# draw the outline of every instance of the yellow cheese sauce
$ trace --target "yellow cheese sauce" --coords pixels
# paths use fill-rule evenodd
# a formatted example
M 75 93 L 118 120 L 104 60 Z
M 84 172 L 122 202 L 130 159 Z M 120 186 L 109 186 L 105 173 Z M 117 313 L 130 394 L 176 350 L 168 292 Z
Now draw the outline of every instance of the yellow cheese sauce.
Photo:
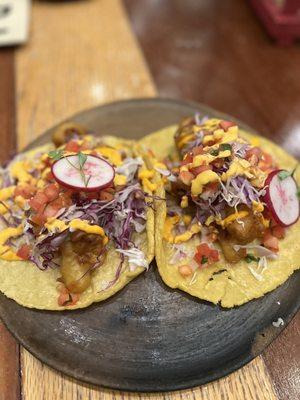
M 34 182 L 35 180 L 32 176 L 32 175 L 27 172 L 30 168 L 31 166 L 29 162 L 27 161 L 17 161 L 15 162 L 14 162 L 10 169 L 10 170 L 12 177 L 17 179 L 19 183 L 23 183 Z
M 95 151 L 101 155 L 106 158 L 113 164 L 116 166 L 120 166 L 122 163 L 122 158 L 120 153 L 118 150 L 111 148 L 102 146 L 95 148 Z
M 177 215 L 171 217 L 167 217 L 164 224 L 163 237 L 167 242 L 172 243 L 178 244 L 190 240 L 193 235 L 200 232 L 201 231 L 201 227 L 198 223 L 194 224 L 188 229 L 183 233 L 178 235 L 174 235 L 172 232 L 173 229 L 178 222 L 180 222 L 180 217 Z M 183 220 L 185 223 L 188 220 L 184 221 L 184 217 Z
M 0 201 L 3 201 L 8 199 L 12 197 L 14 193 L 15 189 L 16 186 L 9 186 L 11 187 L 4 188 L 0 190 Z
M 114 185 L 117 186 L 121 186 L 126 184 L 127 183 L 127 179 L 125 175 L 117 174 L 115 174 L 114 181 Z
M 10 248 L 8 245 L 5 245 L 6 241 L 10 238 L 18 236 L 22 234 L 23 230 L 23 226 L 21 224 L 20 226 L 13 228 L 15 227 L 10 227 L 6 228 L 0 232 L 0 258 L 4 260 L 13 261 L 17 261 L 22 259 L 16 255 Z
M 69 224 L 69 228 L 70 228 L 74 230 L 80 230 L 85 232 L 89 234 L 94 234 L 99 235 L 104 237 L 103 241 L 105 245 L 108 241 L 108 239 L 104 232 L 103 228 L 97 225 L 91 225 L 86 221 L 78 219 L 73 219 Z
M 254 176 L 250 171 L 251 164 L 246 160 L 237 158 L 235 159 L 234 159 L 230 166 L 228 170 L 222 174 L 222 181 L 227 181 L 230 177 L 239 176 L 245 176 L 248 178 L 254 178 Z
M 241 211 L 230 215 L 224 219 L 223 220 L 217 219 L 216 220 L 217 223 L 223 227 L 225 227 L 227 226 L 234 221 L 245 217 L 249 215 L 249 212 L 247 211 Z
M 187 208 L 188 206 L 188 198 L 185 194 L 185 196 L 182 196 L 180 205 L 182 209 L 183 208 Z
M 89 234 L 94 234 L 99 235 L 104 237 L 104 243 L 106 244 L 108 240 L 102 227 L 101 227 L 97 225 L 90 225 L 87 221 L 78 219 L 74 219 L 68 224 L 67 224 L 63 221 L 59 219 L 52 217 L 53 218 L 48 218 L 46 224 L 45 222 L 45 226 L 49 232 L 61 232 L 69 228 L 72 230 L 80 230 Z
M 209 183 L 219 181 L 220 179 L 217 173 L 216 173 L 211 170 L 206 170 L 201 173 L 194 179 L 192 181 L 191 191 L 192 195 L 196 196 L 202 193 L 203 189 L 204 186 Z
M 65 222 L 54 217 L 50 218 L 48 218 L 46 224 L 45 222 L 45 226 L 49 232 L 61 232 L 67 229 L 68 227 L 65 223 Z

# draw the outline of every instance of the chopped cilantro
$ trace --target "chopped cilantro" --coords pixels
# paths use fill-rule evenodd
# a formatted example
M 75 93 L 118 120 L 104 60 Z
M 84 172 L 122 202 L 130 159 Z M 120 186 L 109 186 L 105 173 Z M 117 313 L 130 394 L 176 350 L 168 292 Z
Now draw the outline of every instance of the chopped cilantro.
M 219 154 L 219 150 L 218 149 L 214 149 L 210 151 L 210 154 L 214 156 L 217 156 Z
M 84 168 L 83 167 L 87 159 L 87 155 L 81 152 L 79 152 L 78 155 L 78 157 L 80 168 Z
M 281 180 L 283 180 L 290 176 L 294 176 L 295 173 L 299 165 L 298 163 L 292 171 L 283 170 L 278 173 L 278 178 Z
M 278 173 L 278 178 L 281 180 L 283 180 L 292 175 L 292 171 L 289 171 L 283 170 Z
M 259 257 L 255 257 L 253 254 L 249 253 L 245 258 L 245 261 L 248 263 L 250 263 L 254 261 L 255 262 L 259 262 L 260 258 Z
M 202 256 L 201 263 L 202 265 L 207 263 L 208 262 L 208 258 L 206 256 Z
M 61 149 L 56 149 L 58 150 L 53 150 L 48 153 L 48 155 L 51 159 L 58 160 L 62 158 L 63 156 L 63 150 Z
M 232 146 L 228 143 L 224 143 L 220 145 L 220 150 L 223 151 L 229 150 L 230 151 L 232 150 Z

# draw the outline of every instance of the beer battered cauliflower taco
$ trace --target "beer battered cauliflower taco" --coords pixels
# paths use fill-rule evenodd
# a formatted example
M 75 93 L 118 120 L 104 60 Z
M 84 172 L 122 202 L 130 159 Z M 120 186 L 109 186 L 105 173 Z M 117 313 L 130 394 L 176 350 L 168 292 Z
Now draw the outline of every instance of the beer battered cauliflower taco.
M 178 288 L 196 297 L 227 307 L 237 306 L 259 297 L 281 285 L 300 266 L 300 248 L 299 199 L 297 161 L 278 146 L 267 140 L 243 131 L 233 122 L 216 119 L 201 118 L 197 115 L 183 120 L 178 127 L 172 126 L 150 135 L 142 140 L 143 144 L 151 147 L 158 161 L 154 167 L 161 176 L 156 178 L 158 186 L 157 194 L 160 198 L 157 202 L 155 237 L 156 245 L 155 255 L 160 275 L 166 284 L 172 288 Z
M 89 135 L 82 127 L 69 123 L 58 128 L 53 136 L 54 143 L 18 155 L 1 170 L 0 209 L 0 290 L 8 297 L 25 306 L 41 309 L 56 310 L 81 308 L 108 298 L 121 289 L 134 278 L 146 270 L 154 255 L 154 217 L 152 192 L 155 186 L 151 181 L 152 173 L 147 167 L 147 154 L 141 154 L 134 142 L 112 137 L 97 137 Z

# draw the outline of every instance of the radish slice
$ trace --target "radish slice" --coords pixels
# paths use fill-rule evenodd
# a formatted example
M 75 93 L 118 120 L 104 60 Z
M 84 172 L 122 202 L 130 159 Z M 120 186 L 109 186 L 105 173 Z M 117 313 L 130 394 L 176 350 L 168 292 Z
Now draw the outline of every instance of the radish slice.
M 288 176 L 281 180 L 278 175 L 282 170 L 276 170 L 271 172 L 268 176 L 266 180 L 266 187 L 267 185 L 266 193 L 264 197 L 264 200 L 274 219 L 279 225 L 284 226 L 289 226 L 293 224 L 298 220 L 299 216 L 299 200 L 297 194 L 297 184 L 295 180 L 292 176 Z
M 80 169 L 79 159 L 78 155 L 72 155 L 61 158 L 52 165 L 52 173 L 56 181 L 61 185 L 75 190 L 90 191 L 97 191 L 110 185 L 113 181 L 115 174 L 114 168 L 105 160 L 97 156 L 87 155 L 85 161 Z

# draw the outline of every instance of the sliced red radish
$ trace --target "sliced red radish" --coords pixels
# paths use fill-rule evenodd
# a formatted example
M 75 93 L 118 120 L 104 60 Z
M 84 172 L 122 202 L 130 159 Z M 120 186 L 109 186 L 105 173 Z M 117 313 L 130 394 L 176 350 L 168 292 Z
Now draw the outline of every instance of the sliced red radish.
M 105 160 L 99 157 L 91 155 L 87 155 L 83 163 L 80 159 L 78 155 L 72 155 L 61 158 L 52 165 L 52 173 L 56 181 L 61 185 L 74 190 L 79 190 L 91 192 L 99 190 L 108 186 L 111 184 L 114 178 L 115 174 L 114 168 Z
M 294 178 L 290 175 L 280 179 L 280 173 L 286 171 L 280 170 L 275 170 L 269 174 L 266 180 L 266 193 L 264 197 L 264 201 L 270 211 L 272 216 L 277 223 L 282 226 L 289 226 L 295 223 L 299 217 L 299 200 L 297 194 L 297 184 Z

